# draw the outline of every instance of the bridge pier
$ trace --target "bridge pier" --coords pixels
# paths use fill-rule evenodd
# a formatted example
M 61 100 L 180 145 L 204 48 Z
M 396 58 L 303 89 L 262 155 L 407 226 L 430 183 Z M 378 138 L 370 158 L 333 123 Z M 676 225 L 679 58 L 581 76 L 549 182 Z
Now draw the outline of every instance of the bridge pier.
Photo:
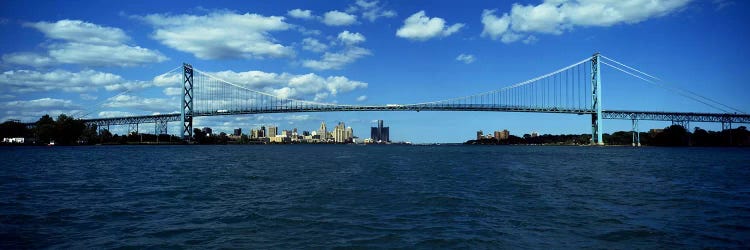
M 155 133 L 157 136 L 163 134 L 168 134 L 167 127 L 168 129 L 168 123 L 167 121 L 157 120 L 155 123 Z
M 638 126 L 638 120 L 636 119 L 632 119 L 633 134 L 632 139 L 632 146 L 636 147 L 640 147 L 641 145 L 640 140 L 640 136 Z
M 129 125 L 129 133 L 134 133 L 139 134 L 139 124 L 137 123 L 132 123 L 130 124 Z
M 596 112 L 592 116 L 592 138 L 591 145 L 604 145 L 603 138 L 603 130 L 602 115 L 601 100 L 602 102 L 601 93 L 601 87 L 600 54 L 596 53 L 592 56 L 591 63 L 591 73 L 592 95 L 592 102 L 593 108 Z
M 182 126 L 181 139 L 189 141 L 192 139 L 193 131 L 193 102 L 194 95 L 193 86 L 193 67 L 189 64 L 183 64 L 183 91 L 181 103 L 181 114 Z

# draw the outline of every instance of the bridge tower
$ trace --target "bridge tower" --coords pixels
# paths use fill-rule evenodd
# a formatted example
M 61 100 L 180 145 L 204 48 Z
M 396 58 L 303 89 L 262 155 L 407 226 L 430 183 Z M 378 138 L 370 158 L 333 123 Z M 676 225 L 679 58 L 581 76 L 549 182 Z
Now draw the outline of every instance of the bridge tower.
M 192 139 L 193 131 L 192 125 L 193 117 L 193 101 L 194 97 L 193 86 L 193 67 L 189 64 L 183 63 L 183 87 L 181 105 L 181 109 L 182 131 L 181 138 L 188 141 Z
M 591 62 L 591 66 L 592 102 L 593 108 L 595 112 L 592 116 L 592 138 L 591 145 L 604 145 L 602 133 L 603 133 L 602 123 L 601 92 L 601 86 L 600 55 L 597 51 L 592 57 Z

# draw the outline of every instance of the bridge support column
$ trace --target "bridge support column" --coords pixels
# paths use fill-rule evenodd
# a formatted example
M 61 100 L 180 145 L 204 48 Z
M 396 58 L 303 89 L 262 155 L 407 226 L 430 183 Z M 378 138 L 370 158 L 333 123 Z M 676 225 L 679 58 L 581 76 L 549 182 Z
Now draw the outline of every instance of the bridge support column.
M 602 108 L 601 107 L 601 86 L 600 55 L 601 54 L 597 53 L 592 56 L 591 63 L 591 69 L 592 99 L 592 108 L 595 112 L 592 116 L 592 138 L 591 145 L 604 145 L 603 138 Z
M 137 123 L 132 123 L 130 124 L 129 125 L 129 133 L 132 133 L 139 134 L 139 124 Z
M 192 139 L 193 131 L 193 100 L 194 96 L 193 89 L 193 69 L 191 65 L 187 64 L 183 64 L 183 91 L 181 103 L 181 112 L 182 128 L 181 139 L 189 141 Z
M 163 134 L 167 134 L 168 132 L 167 130 L 168 126 L 168 121 L 158 120 L 155 122 L 155 133 L 157 136 Z
M 641 146 L 640 141 L 640 136 L 638 126 L 638 120 L 636 119 L 632 119 L 633 134 L 632 141 L 632 146 L 636 147 L 640 147 Z

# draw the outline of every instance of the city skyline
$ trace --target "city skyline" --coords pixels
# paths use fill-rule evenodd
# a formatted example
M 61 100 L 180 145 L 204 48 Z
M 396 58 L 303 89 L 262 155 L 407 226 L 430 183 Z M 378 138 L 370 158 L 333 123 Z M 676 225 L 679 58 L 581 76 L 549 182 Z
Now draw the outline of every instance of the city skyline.
M 6 2 L 0 13 L 0 30 L 9 36 L 0 52 L 2 56 L 0 84 L 0 119 L 34 120 L 43 115 L 91 113 L 90 117 L 175 112 L 178 108 L 179 81 L 171 75 L 158 76 L 186 62 L 211 74 L 271 93 L 313 101 L 363 105 L 433 101 L 494 90 L 550 72 L 598 52 L 631 65 L 676 86 L 696 92 L 746 112 L 750 109 L 742 94 L 750 92 L 750 86 L 742 83 L 750 76 L 742 63 L 750 54 L 744 46 L 750 39 L 740 31 L 747 30 L 750 21 L 744 11 L 750 3 L 739 1 L 637 1 L 630 5 L 615 1 L 602 1 L 596 4 L 584 1 L 515 1 L 499 3 L 464 1 L 459 9 L 451 2 L 423 4 L 419 2 L 382 1 L 208 3 L 184 2 L 179 10 L 172 4 L 159 2 L 113 3 L 89 2 L 86 9 L 75 4 L 27 1 Z M 461 142 L 478 130 L 493 131 L 502 128 L 525 133 L 574 134 L 590 133 L 589 116 L 482 112 L 347 112 L 343 113 L 270 114 L 196 118 L 195 125 L 229 133 L 236 127 L 248 128 L 262 125 L 312 127 L 320 120 L 343 121 L 364 139 L 377 118 L 399 127 L 389 135 L 395 141 L 434 142 Z M 713 112 L 712 108 L 606 68 L 602 76 L 605 109 Z M 604 133 L 631 129 L 628 121 L 605 121 Z M 666 127 L 670 123 L 642 121 L 641 130 Z M 604 8 L 617 15 L 608 16 L 584 15 L 594 8 Z M 690 125 L 718 130 L 720 125 L 695 123 Z M 169 133 L 179 133 L 178 124 L 170 123 Z M 184 30 L 212 31 L 193 35 Z M 133 91 L 118 96 L 125 88 Z M 196 35 L 210 42 L 201 42 Z

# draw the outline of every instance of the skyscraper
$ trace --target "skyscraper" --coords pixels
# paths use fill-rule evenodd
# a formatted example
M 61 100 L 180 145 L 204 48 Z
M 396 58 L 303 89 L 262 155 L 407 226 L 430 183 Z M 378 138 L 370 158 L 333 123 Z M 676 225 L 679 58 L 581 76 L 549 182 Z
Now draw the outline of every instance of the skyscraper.
M 334 141 L 337 143 L 344 143 L 348 142 L 351 137 L 346 133 L 351 131 L 351 127 L 347 130 L 344 123 L 343 122 L 339 122 L 339 124 L 334 128 L 333 133 Z
M 383 124 L 383 120 L 378 120 L 378 126 L 376 127 L 371 127 L 371 137 L 374 142 L 383 143 L 390 142 L 389 135 L 389 127 L 384 127 Z

